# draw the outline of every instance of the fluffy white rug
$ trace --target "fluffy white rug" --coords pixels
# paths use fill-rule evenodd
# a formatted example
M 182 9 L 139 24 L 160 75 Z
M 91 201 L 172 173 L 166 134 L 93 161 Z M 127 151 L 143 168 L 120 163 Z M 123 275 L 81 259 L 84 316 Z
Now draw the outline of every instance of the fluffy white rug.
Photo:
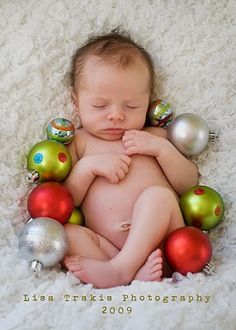
M 0 180 L 1 184 L 0 217 L 1 236 L 0 309 L 1 318 L 0 327 L 5 330 L 16 329 L 146 329 L 225 329 L 232 330 L 236 328 L 235 258 L 236 246 L 235 198 L 236 178 L 235 170 L 236 146 L 235 85 L 235 21 L 236 9 L 234 0 L 203 0 L 199 1 L 187 0 L 145 0 L 103 0 L 99 1 L 89 0 L 38 1 L 34 0 L 0 0 L 0 53 L 1 149 Z M 218 144 L 211 145 L 195 159 L 202 175 L 201 183 L 217 189 L 224 199 L 226 210 L 224 221 L 210 233 L 217 273 L 212 277 L 197 274 L 176 284 L 167 279 L 160 283 L 147 283 L 135 281 L 129 286 L 105 290 L 94 290 L 91 285 L 83 285 L 69 273 L 63 273 L 58 266 L 51 270 L 45 270 L 39 279 L 29 272 L 26 261 L 18 254 L 18 233 L 28 218 L 26 207 L 27 196 L 31 188 L 25 181 L 26 155 L 33 144 L 45 138 L 44 128 L 50 119 L 61 116 L 73 119 L 66 74 L 73 51 L 92 34 L 110 31 L 117 26 L 121 26 L 150 51 L 153 56 L 157 72 L 156 95 L 172 103 L 176 113 L 189 112 L 197 113 L 208 121 L 212 120 L 220 124 L 221 134 Z M 33 301 L 33 294 L 53 297 L 54 301 Z M 80 296 L 77 301 L 72 301 L 72 296 Z

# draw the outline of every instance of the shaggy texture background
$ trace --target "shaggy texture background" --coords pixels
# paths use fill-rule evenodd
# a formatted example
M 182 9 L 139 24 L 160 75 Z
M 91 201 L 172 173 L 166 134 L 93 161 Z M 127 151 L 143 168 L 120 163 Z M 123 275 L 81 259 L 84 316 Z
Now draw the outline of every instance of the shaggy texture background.
M 142 0 L 99 1 L 89 0 L 78 1 L 74 0 L 16 1 L 0 0 L 0 57 L 1 151 L 0 177 L 1 187 L 0 211 L 1 245 L 0 300 L 1 329 L 125 329 L 235 329 L 236 320 L 235 267 L 236 237 L 235 202 L 236 175 L 235 170 L 236 121 L 235 108 L 235 19 L 236 9 L 234 0 L 193 1 L 189 0 L 146 1 Z M 218 190 L 225 201 L 226 211 L 224 221 L 210 233 L 215 263 L 217 267 L 215 276 L 209 277 L 197 274 L 176 284 L 167 279 L 160 283 L 147 283 L 135 281 L 129 286 L 105 290 L 94 290 L 91 285 L 83 285 L 69 273 L 63 273 L 59 266 L 43 272 L 39 279 L 30 273 L 26 263 L 18 253 L 18 233 L 28 218 L 26 207 L 27 196 L 32 187 L 25 182 L 26 156 L 31 146 L 45 137 L 44 127 L 52 118 L 63 116 L 76 122 L 78 118 L 73 118 L 70 100 L 67 74 L 71 56 L 76 48 L 94 33 L 107 32 L 119 25 L 130 33 L 134 39 L 147 48 L 153 56 L 157 74 L 156 95 L 171 102 L 176 113 L 189 112 L 197 113 L 208 121 L 212 120 L 220 124 L 221 134 L 218 144 L 211 144 L 195 159 L 202 175 L 201 182 Z M 41 301 L 23 301 L 23 294 L 53 295 L 55 302 Z M 64 294 L 95 296 L 97 301 L 63 301 Z M 122 294 L 137 296 L 138 301 L 122 301 Z M 133 308 L 132 314 L 117 312 L 120 306 Z M 101 293 L 104 299 L 111 295 L 112 301 L 101 301 Z M 108 307 L 107 314 L 102 314 L 102 306 Z M 147 294 L 153 295 L 153 301 L 147 301 Z M 204 297 L 204 301 L 197 301 L 197 294 Z M 177 301 L 171 301 L 171 296 L 177 296 Z M 207 304 L 204 296 L 211 296 Z M 110 307 L 115 307 L 116 311 L 112 314 Z M 155 302 L 155 296 L 160 296 L 160 300 Z

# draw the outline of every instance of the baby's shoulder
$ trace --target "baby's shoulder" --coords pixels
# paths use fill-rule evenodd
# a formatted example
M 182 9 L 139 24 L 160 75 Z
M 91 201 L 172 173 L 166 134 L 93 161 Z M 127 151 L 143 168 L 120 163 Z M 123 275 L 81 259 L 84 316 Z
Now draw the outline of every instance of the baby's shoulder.
M 81 158 L 83 154 L 87 144 L 87 135 L 86 131 L 82 128 L 79 128 L 75 130 L 74 144 L 77 155 L 79 159 Z
M 166 140 L 167 138 L 167 133 L 166 129 L 159 127 L 147 126 L 149 127 L 144 127 L 144 129 L 143 130 L 148 132 L 154 135 L 165 138 Z

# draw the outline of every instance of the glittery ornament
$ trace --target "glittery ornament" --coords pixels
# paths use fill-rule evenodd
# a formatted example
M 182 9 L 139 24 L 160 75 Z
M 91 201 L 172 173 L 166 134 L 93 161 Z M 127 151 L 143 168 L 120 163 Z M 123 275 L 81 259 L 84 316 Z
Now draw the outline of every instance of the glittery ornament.
M 40 272 L 43 267 L 47 267 L 52 266 L 62 260 L 67 250 L 68 245 L 66 235 L 63 226 L 58 222 L 51 218 L 39 217 L 40 218 L 31 219 L 24 227 L 21 232 L 19 236 L 19 247 L 20 251 L 23 256 L 29 263 L 31 269 L 35 272 Z

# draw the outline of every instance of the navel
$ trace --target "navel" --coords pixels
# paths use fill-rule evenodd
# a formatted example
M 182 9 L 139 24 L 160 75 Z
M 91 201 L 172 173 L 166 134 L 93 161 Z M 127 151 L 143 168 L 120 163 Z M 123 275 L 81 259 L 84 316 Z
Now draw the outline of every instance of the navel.
M 126 221 L 126 222 L 121 223 L 121 227 L 123 230 L 127 230 L 130 229 L 131 223 Z

